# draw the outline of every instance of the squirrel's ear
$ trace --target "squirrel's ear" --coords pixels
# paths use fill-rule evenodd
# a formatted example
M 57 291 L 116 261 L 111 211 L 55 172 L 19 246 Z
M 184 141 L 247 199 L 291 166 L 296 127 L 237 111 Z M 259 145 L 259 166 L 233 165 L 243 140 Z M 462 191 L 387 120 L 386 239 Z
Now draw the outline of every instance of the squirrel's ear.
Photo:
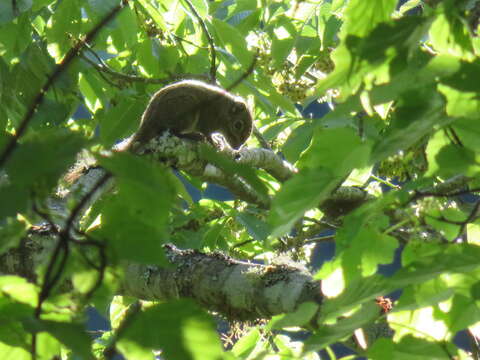
M 242 102 L 234 102 L 231 108 L 230 109 L 230 113 L 233 114 L 237 114 L 243 111 L 245 111 L 247 110 L 245 104 Z

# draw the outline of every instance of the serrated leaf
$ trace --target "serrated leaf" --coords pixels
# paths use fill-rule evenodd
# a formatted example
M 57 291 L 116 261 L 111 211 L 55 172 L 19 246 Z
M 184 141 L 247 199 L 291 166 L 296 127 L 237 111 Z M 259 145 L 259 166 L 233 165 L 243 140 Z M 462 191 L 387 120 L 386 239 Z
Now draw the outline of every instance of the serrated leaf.
M 354 168 L 360 168 L 365 166 L 368 162 L 371 145 L 361 140 L 354 130 L 347 128 L 326 129 L 318 128 L 314 131 L 312 142 L 308 149 L 303 153 L 298 165 L 301 168 L 308 168 L 312 169 L 322 167 L 328 168 L 333 173 L 340 177 L 344 177 Z
M 81 5 L 80 1 L 76 0 L 60 2 L 56 10 L 52 14 L 47 26 L 46 33 L 48 41 L 48 45 L 49 53 L 58 61 L 63 58 L 68 51 L 72 46 L 72 38 L 79 38 L 82 26 Z
M 105 146 L 110 147 L 116 142 L 129 135 L 137 128 L 142 114 L 145 108 L 145 102 L 126 96 L 122 96 L 116 101 L 119 101 L 117 105 L 105 112 L 105 116 L 100 119 L 100 135 Z
M 223 352 L 214 323 L 209 316 L 190 300 L 183 299 L 153 306 L 136 316 L 124 333 L 118 344 L 120 351 L 131 342 L 147 349 L 162 349 L 162 357 L 167 360 L 182 359 L 208 360 L 223 358 Z
M 73 354 L 79 355 L 84 359 L 94 359 L 93 355 L 91 352 L 91 338 L 87 334 L 83 326 L 79 324 L 77 324 L 47 320 L 29 319 L 31 320 L 24 320 L 25 326 L 32 331 L 39 332 L 47 332 L 54 337 L 68 348 L 72 350 Z
M 336 342 L 349 336 L 357 329 L 375 320 L 380 315 L 380 308 L 373 300 L 369 303 L 364 305 L 351 316 L 340 320 L 335 325 L 320 325 L 319 329 L 315 331 L 313 335 L 305 341 L 304 351 L 316 351 L 322 349 L 328 345 Z
M 312 139 L 313 135 L 314 126 L 312 122 L 305 122 L 305 123 L 297 127 L 293 130 L 284 144 L 282 151 L 286 159 L 291 163 L 295 163 L 299 158 L 301 154 L 304 150 L 308 148 Z
M 261 339 L 261 335 L 258 329 L 255 328 L 250 330 L 247 334 L 243 336 L 236 342 L 231 351 L 235 356 L 240 357 L 245 357 L 252 352 L 255 347 Z
M 237 59 L 246 70 L 251 64 L 253 59 L 252 54 L 248 51 L 247 46 L 245 39 L 237 29 L 226 23 L 218 19 L 212 18 L 212 23 L 216 31 L 215 32 L 217 38 L 223 45 L 223 47 Z
M 255 240 L 260 241 L 264 241 L 268 236 L 270 232 L 269 226 L 263 221 L 254 216 L 244 212 L 245 213 L 241 213 L 237 216 L 237 220 L 246 228 L 248 232 Z
M 307 302 L 300 305 L 297 310 L 291 313 L 274 316 L 267 326 L 268 329 L 275 329 L 279 330 L 286 327 L 303 326 L 307 326 L 317 312 L 319 307 L 319 305 L 311 302 Z
M 0 289 L 1 293 L 7 295 L 9 298 L 24 304 L 31 306 L 32 308 L 36 306 L 38 298 L 38 288 L 34 285 L 26 281 L 27 280 L 18 276 L 10 275 L 3 275 L 0 278 Z
M 401 339 L 398 343 L 394 343 L 391 339 L 379 339 L 368 351 L 368 358 L 374 360 L 392 359 L 399 360 L 447 360 L 451 358 L 449 354 L 445 349 L 444 345 L 413 337 L 412 335 L 407 335 Z
M 12 216 L 25 209 L 32 193 L 41 196 L 48 194 L 57 183 L 60 177 L 74 161 L 76 155 L 86 142 L 81 135 L 61 130 L 48 129 L 28 134 L 17 147 L 8 162 L 6 168 L 8 176 L 8 182 L 0 185 L 0 193 L 3 199 L 0 208 L 0 216 Z M 31 161 L 34 155 L 35 161 Z
M 118 192 L 115 197 L 108 201 L 102 215 L 102 225 L 99 234 L 110 241 L 117 255 L 122 258 L 147 263 L 166 264 L 162 244 L 169 240 L 166 233 L 166 225 L 172 203 L 175 196 L 175 187 L 170 179 L 171 175 L 161 166 L 133 156 L 126 153 L 117 153 L 113 157 L 100 159 L 100 163 L 113 173 L 118 185 Z
M 164 21 L 162 16 L 156 8 L 152 5 L 151 5 L 149 1 L 145 0 L 138 0 L 138 2 L 145 10 L 151 17 L 155 22 L 157 26 L 158 26 L 163 30 L 167 30 L 167 27 Z
M 372 161 L 377 161 L 395 153 L 399 150 L 405 149 L 415 143 L 424 136 L 430 134 L 435 127 L 449 124 L 454 120 L 443 115 L 443 99 L 435 92 L 433 92 L 431 86 L 420 90 L 413 90 L 404 93 L 398 102 L 396 111 L 389 127 L 387 128 L 382 137 L 374 146 L 372 157 Z
M 22 13 L 28 11 L 32 6 L 32 0 L 19 0 L 14 2 L 6 1 L 0 1 L 0 25 L 7 23 L 11 21 Z M 15 4 L 15 8 L 13 7 Z
M 30 360 L 31 358 L 31 354 L 29 350 L 20 347 L 14 346 L 10 346 L 4 343 L 0 342 L 0 354 L 2 354 L 2 359 L 7 360 Z
M 206 18 L 208 15 L 208 3 L 204 0 L 190 0 L 193 6 L 202 19 Z M 187 11 L 190 12 L 190 8 L 188 7 L 186 7 Z M 193 18 L 196 23 L 197 19 L 192 15 Z
M 268 221 L 272 227 L 272 231 L 271 235 L 275 237 L 283 235 L 289 232 L 295 222 L 303 215 L 305 211 L 319 205 L 338 184 L 340 178 L 336 176 L 328 169 L 324 168 L 314 169 L 314 170 L 306 168 L 294 176 L 289 180 L 283 184 L 281 189 L 273 199 Z

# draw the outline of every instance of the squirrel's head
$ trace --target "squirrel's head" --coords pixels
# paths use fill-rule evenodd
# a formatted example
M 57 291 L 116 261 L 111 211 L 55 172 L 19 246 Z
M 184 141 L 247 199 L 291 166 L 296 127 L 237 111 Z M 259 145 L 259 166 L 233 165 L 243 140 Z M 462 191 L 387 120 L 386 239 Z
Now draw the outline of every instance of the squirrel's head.
M 227 109 L 227 113 L 222 115 L 229 120 L 225 122 L 227 128 L 225 130 L 223 134 L 232 148 L 237 149 L 243 145 L 251 135 L 253 124 L 253 120 L 251 114 L 244 101 L 240 98 L 236 98 Z

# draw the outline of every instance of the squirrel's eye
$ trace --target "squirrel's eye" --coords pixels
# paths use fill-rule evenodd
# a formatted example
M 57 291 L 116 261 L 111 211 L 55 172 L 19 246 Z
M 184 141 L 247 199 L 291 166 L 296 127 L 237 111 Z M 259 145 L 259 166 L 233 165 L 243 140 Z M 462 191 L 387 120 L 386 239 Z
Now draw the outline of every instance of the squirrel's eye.
M 238 131 L 241 131 L 243 128 L 243 121 L 238 120 L 233 123 L 234 128 Z

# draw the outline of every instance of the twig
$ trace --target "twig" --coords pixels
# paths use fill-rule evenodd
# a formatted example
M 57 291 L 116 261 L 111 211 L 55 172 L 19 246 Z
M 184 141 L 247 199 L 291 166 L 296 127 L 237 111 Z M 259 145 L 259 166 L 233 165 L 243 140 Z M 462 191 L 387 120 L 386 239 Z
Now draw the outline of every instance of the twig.
M 448 138 L 449 135 L 453 138 L 451 139 L 454 144 L 461 147 L 465 147 L 459 137 L 455 131 L 452 126 L 449 126 L 444 130 Z
M 112 175 L 110 173 L 106 173 L 102 178 L 100 178 L 90 191 L 86 194 L 72 211 L 68 219 L 67 219 L 65 227 L 58 234 L 58 242 L 53 251 L 44 276 L 44 279 L 40 293 L 37 306 L 35 310 L 35 317 L 39 318 L 41 314 L 43 302 L 48 298 L 52 289 L 59 279 L 65 267 L 68 256 L 69 250 L 70 232 L 74 222 L 83 208 L 90 200 L 93 195 L 104 183 L 110 179 Z M 57 270 L 54 274 L 54 268 L 59 256 L 63 256 Z
M 462 222 L 460 229 L 458 233 L 457 238 L 461 237 L 464 233 L 466 227 L 468 223 L 472 222 L 477 216 L 477 214 L 480 208 L 480 200 L 475 203 L 475 204 L 466 220 Z
M 231 249 L 235 249 L 243 246 L 253 242 L 256 240 L 254 239 L 248 239 L 250 240 L 246 240 L 234 245 L 233 245 Z
M 170 34 L 170 35 L 177 40 L 187 43 L 197 48 L 202 49 L 209 49 L 209 47 L 207 47 L 196 44 L 193 42 L 179 36 L 173 33 Z
M 102 60 L 99 65 L 85 56 L 82 56 L 82 58 L 95 68 L 97 71 L 105 73 L 110 75 L 123 81 L 132 82 L 139 82 L 151 84 L 165 84 L 171 81 L 171 79 L 166 79 L 148 78 L 139 76 L 123 74 L 112 69 L 106 64 Z M 89 49 L 92 54 L 94 51 Z
M 206 37 L 209 44 L 210 50 L 211 63 L 210 72 L 210 79 L 213 84 L 217 83 L 216 82 L 216 53 L 212 36 L 209 32 L 204 21 L 199 14 L 193 5 L 190 0 L 183 0 L 185 1 L 195 17 L 196 17 Z
M 7 144 L 0 156 L 0 168 L 3 167 L 17 146 L 19 140 L 24 134 L 36 111 L 43 102 L 45 95 L 59 77 L 68 67 L 77 56 L 85 44 L 93 40 L 101 29 L 116 16 L 116 15 L 125 5 L 127 1 L 123 1 L 111 10 L 93 29 L 88 32 L 83 41 L 77 42 L 67 53 L 62 61 L 49 76 L 47 80 L 33 100 L 20 124 L 16 130 L 16 133 Z M 68 255 L 68 239 L 63 238 L 65 233 L 60 232 L 58 243 L 54 250 L 47 269 L 38 299 L 38 303 L 35 312 L 35 316 L 38 320 L 41 314 L 43 302 L 46 300 L 53 286 L 61 273 L 57 273 L 52 284 L 49 279 L 52 273 L 55 262 L 63 248 L 63 257 L 61 260 L 59 270 L 63 271 Z M 37 334 L 32 333 L 31 352 L 32 360 L 37 358 L 36 350 L 37 340 Z M 16 5 L 15 0 L 11 3 Z
M 74 227 L 74 231 L 88 240 L 77 241 L 79 240 L 72 239 L 75 244 L 82 246 L 92 246 L 98 249 L 98 253 L 100 261 L 98 268 L 95 264 L 93 264 L 85 253 L 81 251 L 80 252 L 83 256 L 85 261 L 96 270 L 100 273 L 95 283 L 89 291 L 85 295 L 85 301 L 87 302 L 92 297 L 95 292 L 100 286 L 103 281 L 107 264 L 107 257 L 106 253 L 105 244 L 99 241 L 93 239 L 88 235 L 84 232 Z
M 229 86 L 226 89 L 226 91 L 230 91 L 231 90 L 237 86 L 250 75 L 253 71 L 255 67 L 256 63 L 258 59 L 258 49 L 253 59 L 252 62 L 247 70 L 235 81 Z
M 473 359 L 478 360 L 480 359 L 480 345 L 478 340 L 474 333 L 469 329 L 466 330 L 469 339 L 471 351 L 472 351 Z
M 263 136 L 263 135 L 258 129 L 256 126 L 253 126 L 253 133 L 255 137 L 258 141 L 260 143 L 261 147 L 266 149 L 272 151 L 272 149 L 270 145 L 268 143 Z
M 332 235 L 321 236 L 308 239 L 304 241 L 304 244 L 321 242 L 331 240 L 335 238 L 336 234 L 332 234 Z
M 125 331 L 130 325 L 134 319 L 141 310 L 141 301 L 136 301 L 129 307 L 124 318 L 114 333 L 113 338 L 108 346 L 104 349 L 103 354 L 107 359 L 113 359 L 115 352 L 116 344 L 123 335 Z
M 77 42 L 67 53 L 62 61 L 49 76 L 45 84 L 41 88 L 28 109 L 27 112 L 16 130 L 16 134 L 10 140 L 0 155 L 0 168 L 2 168 L 15 149 L 18 143 L 18 141 L 24 134 L 31 120 L 39 107 L 43 102 L 45 95 L 59 77 L 67 68 L 76 57 L 83 47 L 85 43 L 91 42 L 102 28 L 115 17 L 118 12 L 124 7 L 124 3 L 122 2 L 111 10 L 93 29 L 88 32 L 83 41 Z

